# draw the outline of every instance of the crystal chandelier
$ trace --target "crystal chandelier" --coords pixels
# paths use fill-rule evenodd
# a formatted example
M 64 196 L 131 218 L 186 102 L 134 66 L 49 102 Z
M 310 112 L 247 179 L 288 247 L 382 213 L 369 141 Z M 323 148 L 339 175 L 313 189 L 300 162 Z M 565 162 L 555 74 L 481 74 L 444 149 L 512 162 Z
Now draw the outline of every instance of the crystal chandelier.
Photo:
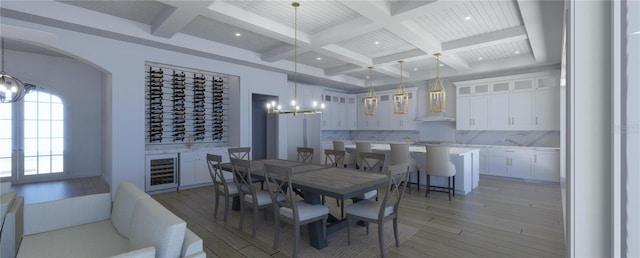
M 444 113 L 446 110 L 446 91 L 442 84 L 439 74 L 439 69 L 440 65 L 439 58 L 442 55 L 439 53 L 435 53 L 434 56 L 436 56 L 436 67 L 437 71 L 435 80 L 433 85 L 430 90 L 429 95 L 429 108 L 430 112 L 439 113 Z
M 378 98 L 375 93 L 373 89 L 372 83 L 373 79 L 372 74 L 373 67 L 368 67 L 369 71 L 370 71 L 369 80 L 369 89 L 368 94 L 364 99 L 364 109 L 365 115 L 370 116 L 374 116 L 377 114 L 378 108 Z
M 405 90 L 403 82 L 403 78 L 402 74 L 403 66 L 404 61 L 401 60 L 397 62 L 400 64 L 400 81 L 399 86 L 397 92 L 393 95 L 394 113 L 397 114 L 408 114 L 409 104 L 409 98 L 408 94 Z
M 284 108 L 280 105 L 274 101 L 267 103 L 266 107 L 269 114 L 291 114 L 295 115 L 300 114 L 321 114 L 324 109 L 324 103 L 321 103 L 318 107 L 318 103 L 315 101 L 312 102 L 312 108 L 304 107 L 299 107 L 297 100 L 297 8 L 301 5 L 297 2 L 293 2 L 292 5 L 295 11 L 294 20 L 294 98 L 291 102 L 291 104 L 288 108 Z

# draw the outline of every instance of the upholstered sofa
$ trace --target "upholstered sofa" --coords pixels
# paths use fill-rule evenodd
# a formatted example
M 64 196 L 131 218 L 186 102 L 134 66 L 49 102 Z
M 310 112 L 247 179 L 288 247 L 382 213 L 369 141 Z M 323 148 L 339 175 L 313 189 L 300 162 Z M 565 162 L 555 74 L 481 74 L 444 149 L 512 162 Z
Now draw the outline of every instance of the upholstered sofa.
M 131 183 L 121 183 L 112 201 L 111 193 L 89 195 L 54 201 L 24 205 L 24 234 L 16 257 L 178 257 L 205 257 L 202 239 L 186 228 L 186 223 Z

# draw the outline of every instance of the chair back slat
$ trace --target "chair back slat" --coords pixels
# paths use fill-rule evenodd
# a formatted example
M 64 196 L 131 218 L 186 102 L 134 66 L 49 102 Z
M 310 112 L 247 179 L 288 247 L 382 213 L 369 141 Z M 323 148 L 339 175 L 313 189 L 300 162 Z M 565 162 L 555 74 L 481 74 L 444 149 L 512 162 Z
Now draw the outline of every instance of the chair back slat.
M 358 166 L 362 166 L 361 164 L 361 160 L 360 153 L 363 152 L 372 152 L 371 145 L 371 143 L 369 142 L 357 142 L 355 143 L 356 147 L 356 151 L 355 155 L 356 165 Z
M 346 151 L 345 149 L 344 142 L 342 141 L 334 141 L 332 142 L 333 146 L 334 151 L 335 150 L 342 151 Z
M 307 163 L 311 163 L 313 159 L 314 150 L 313 148 L 299 147 L 297 149 L 298 156 L 297 157 L 297 162 Z
M 250 161 L 248 160 L 234 158 L 230 158 L 231 163 L 234 176 L 234 180 L 238 189 L 240 193 L 252 195 L 255 199 L 255 190 L 252 179 L 250 171 Z
M 325 165 L 329 165 L 330 164 L 333 166 L 342 167 L 344 166 L 345 152 L 344 150 L 336 150 L 326 149 L 325 152 Z
M 371 171 L 376 171 L 376 167 L 377 168 L 379 173 L 383 171 L 386 154 L 384 153 L 364 152 L 360 152 L 359 154 L 361 159 L 360 163 L 362 164 L 360 165 L 362 170 Z
M 244 160 L 250 160 L 250 154 L 251 148 L 249 147 L 240 147 L 236 148 L 228 148 L 229 159 L 230 158 L 232 158 Z
M 224 192 L 228 192 L 228 186 L 222 170 L 220 165 L 222 161 L 222 156 L 218 155 L 211 154 L 207 154 L 207 158 L 206 158 L 210 176 L 211 176 L 216 191 L 224 190 Z

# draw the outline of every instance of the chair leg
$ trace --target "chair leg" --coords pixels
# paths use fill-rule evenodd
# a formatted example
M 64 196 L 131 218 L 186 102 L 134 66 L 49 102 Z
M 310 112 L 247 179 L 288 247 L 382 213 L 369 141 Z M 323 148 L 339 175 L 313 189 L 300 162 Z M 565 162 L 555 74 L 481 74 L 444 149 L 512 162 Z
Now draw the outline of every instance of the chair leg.
M 379 245 L 381 253 L 381 256 L 384 258 L 385 256 L 384 240 L 383 229 L 384 224 L 379 222 L 378 225 L 378 235 Z
M 426 184 L 426 188 L 425 197 L 428 197 L 428 195 L 430 191 L 430 175 L 427 174 L 426 177 L 427 181 Z
M 229 211 L 229 197 L 225 197 L 225 213 L 223 221 L 226 222 L 228 217 Z M 217 212 L 217 206 L 216 208 L 216 214 Z
M 452 176 L 453 180 L 453 195 L 455 198 L 455 176 L 456 175 Z
M 421 171 L 417 170 L 417 183 L 416 187 L 418 192 L 419 192 L 420 184 L 420 172 Z
M 252 234 L 253 238 L 256 238 L 256 230 L 258 221 L 259 211 L 258 207 L 254 204 L 253 213 L 254 221 L 253 225 Z
M 294 223 L 295 227 L 294 228 L 294 235 L 295 235 L 293 252 L 292 257 L 295 258 L 297 257 L 297 253 L 300 239 L 300 226 L 298 223 Z
M 350 245 L 350 239 L 351 223 L 351 219 L 348 215 L 347 218 L 347 226 L 348 240 L 347 238 L 348 242 L 348 245 Z
M 396 247 L 399 247 L 399 237 L 397 227 L 398 229 L 398 222 L 397 215 L 393 220 L 394 238 L 395 236 Z
M 274 238 L 274 243 L 273 247 L 276 251 L 278 248 L 279 243 L 280 229 L 281 229 L 279 215 L 277 209 L 274 209 L 275 221 L 275 226 L 274 224 L 275 229 Z
M 447 189 L 448 193 L 449 201 L 451 201 L 451 177 L 448 177 L 448 187 Z
M 365 222 L 366 230 L 366 234 L 369 235 L 369 225 L 370 223 L 366 221 Z
M 341 206 L 340 204 L 341 210 L 341 218 L 344 218 L 344 200 L 340 200 Z
M 215 208 L 214 209 L 214 218 L 217 218 L 218 209 L 219 201 L 219 195 L 216 189 L 215 195 L 215 199 L 214 204 Z M 225 219 L 226 221 L 226 216 Z M 226 206 L 225 207 L 226 209 Z
M 243 231 L 243 226 L 245 214 L 244 201 L 243 201 L 244 199 L 242 195 L 240 198 L 240 216 L 241 216 L 239 224 L 239 230 L 242 231 Z

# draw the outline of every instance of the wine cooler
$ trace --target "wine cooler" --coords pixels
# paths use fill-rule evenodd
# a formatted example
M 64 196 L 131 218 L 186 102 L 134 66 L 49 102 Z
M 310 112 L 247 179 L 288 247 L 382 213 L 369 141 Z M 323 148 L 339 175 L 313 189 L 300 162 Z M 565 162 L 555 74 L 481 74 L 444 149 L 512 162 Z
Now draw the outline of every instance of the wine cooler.
M 176 152 L 171 154 L 155 154 L 146 156 L 146 162 L 145 191 L 149 192 L 165 190 L 177 189 L 178 185 L 179 172 L 178 155 Z

